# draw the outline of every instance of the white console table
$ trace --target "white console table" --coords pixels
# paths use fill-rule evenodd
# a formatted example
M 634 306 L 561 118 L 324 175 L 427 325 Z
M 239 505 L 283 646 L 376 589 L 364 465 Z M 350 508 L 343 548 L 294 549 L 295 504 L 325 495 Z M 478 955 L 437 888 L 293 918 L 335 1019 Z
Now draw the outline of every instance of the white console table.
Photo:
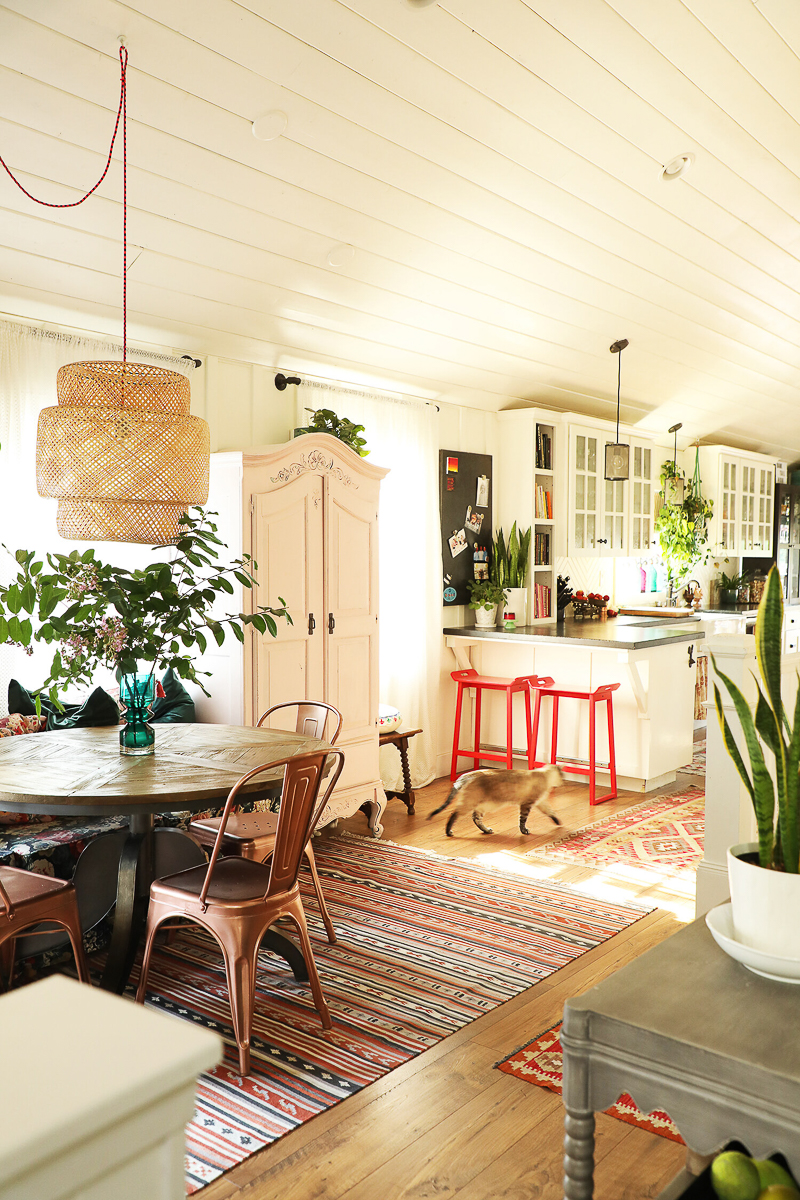
M 184 1127 L 194 1114 L 196 1076 L 222 1059 L 222 1041 L 215 1033 L 155 1012 L 97 988 L 91 988 L 61 976 L 53 976 L 0 997 L 4 1084 L 0 1096 L 0 1198 L 7 1200 L 184 1200 Z

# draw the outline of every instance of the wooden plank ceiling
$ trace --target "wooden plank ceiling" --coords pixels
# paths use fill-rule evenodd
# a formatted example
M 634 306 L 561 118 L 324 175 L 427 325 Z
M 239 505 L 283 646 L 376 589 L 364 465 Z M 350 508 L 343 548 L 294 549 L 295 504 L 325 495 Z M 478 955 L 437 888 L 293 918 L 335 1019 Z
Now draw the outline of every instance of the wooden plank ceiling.
M 8 0 L 0 6 L 0 152 L 28 188 L 52 201 L 72 200 L 100 176 L 118 97 L 118 36 L 125 35 L 129 51 L 129 303 L 133 333 L 189 349 L 403 388 L 488 409 L 523 399 L 608 417 L 615 411 L 617 361 L 607 348 L 618 337 L 630 339 L 622 361 L 623 419 L 660 432 L 681 419 L 685 434 L 800 458 L 800 6 L 793 0 L 247 0 Z M 105 329 L 119 328 L 122 173 L 116 159 L 100 191 L 79 209 L 55 210 L 34 206 L 3 176 L 0 180 L 0 310 Z M 287 116 L 285 132 L 268 142 L 253 136 L 253 121 L 277 110 Z M 695 157 L 684 177 L 664 181 L 663 165 L 682 153 Z

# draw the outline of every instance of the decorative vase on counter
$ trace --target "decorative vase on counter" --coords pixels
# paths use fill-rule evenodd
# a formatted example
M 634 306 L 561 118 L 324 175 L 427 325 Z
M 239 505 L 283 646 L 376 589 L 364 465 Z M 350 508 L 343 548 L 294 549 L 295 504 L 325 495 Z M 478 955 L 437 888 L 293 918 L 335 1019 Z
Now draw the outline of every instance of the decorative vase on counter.
M 498 606 L 494 605 L 488 608 L 484 606 L 475 609 L 475 624 L 477 628 L 485 628 L 487 629 L 495 627 L 496 615 Z
M 150 710 L 155 698 L 155 678 L 151 672 L 122 675 L 120 682 L 120 701 L 125 707 L 125 724 L 119 734 L 120 754 L 141 756 L 154 754 L 155 733 L 148 721 Z
M 507 588 L 507 598 L 502 610 L 502 616 L 504 620 L 506 613 L 513 613 L 517 628 L 527 624 L 527 587 L 518 587 L 516 588 Z

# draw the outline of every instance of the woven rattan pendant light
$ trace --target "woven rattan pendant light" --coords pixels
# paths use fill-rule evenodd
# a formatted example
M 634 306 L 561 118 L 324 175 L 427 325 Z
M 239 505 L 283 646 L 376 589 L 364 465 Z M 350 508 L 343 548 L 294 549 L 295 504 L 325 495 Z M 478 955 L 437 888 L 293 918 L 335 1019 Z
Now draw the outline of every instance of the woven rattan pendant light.
M 117 131 L 122 124 L 123 154 L 123 360 L 74 363 L 60 368 L 57 377 L 58 406 L 41 411 L 37 436 L 37 484 L 39 495 L 58 498 L 57 528 L 62 537 L 75 540 L 116 541 L 161 544 L 176 541 L 180 533 L 180 518 L 189 506 L 205 503 L 208 497 L 210 436 L 207 423 L 190 415 L 190 386 L 184 375 L 148 365 L 127 362 L 127 165 L 126 88 L 127 49 L 120 46 L 120 103 L 105 169 L 99 181 L 79 200 L 64 206 L 39 200 L 26 191 L 0 157 L 0 163 L 29 198 L 48 207 L 65 208 L 80 204 L 99 187 L 108 171 Z

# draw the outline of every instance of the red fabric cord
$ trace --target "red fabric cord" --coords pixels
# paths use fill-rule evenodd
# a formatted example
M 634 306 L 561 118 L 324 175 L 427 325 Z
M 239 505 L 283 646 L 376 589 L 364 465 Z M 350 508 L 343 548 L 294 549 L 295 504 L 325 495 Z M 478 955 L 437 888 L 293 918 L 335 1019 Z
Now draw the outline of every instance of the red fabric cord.
M 62 209 L 75 207 L 81 204 L 98 189 L 104 180 L 109 170 L 116 138 L 121 118 L 123 127 L 123 361 L 127 361 L 127 144 L 126 75 L 128 56 L 127 48 L 123 44 L 119 51 L 121 73 L 120 78 L 120 99 L 113 133 L 105 166 L 101 176 L 92 188 L 76 201 L 67 203 L 54 203 L 37 198 L 22 185 L 1 156 L 0 163 L 12 180 L 28 198 L 38 204 L 48 207 Z

